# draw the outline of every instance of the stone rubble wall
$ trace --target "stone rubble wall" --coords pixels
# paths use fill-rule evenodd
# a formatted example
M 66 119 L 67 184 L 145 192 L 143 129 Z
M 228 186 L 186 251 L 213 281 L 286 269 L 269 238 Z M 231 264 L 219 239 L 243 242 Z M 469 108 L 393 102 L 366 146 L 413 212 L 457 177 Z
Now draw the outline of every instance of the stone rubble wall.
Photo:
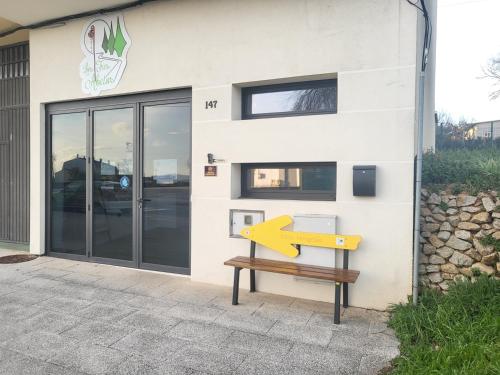
M 496 191 L 490 191 L 472 195 L 463 194 L 455 195 L 442 191 L 438 193 L 431 193 L 426 189 L 422 189 L 421 202 L 421 249 L 419 270 L 420 280 L 423 285 L 442 290 L 447 290 L 449 286 L 449 281 L 454 280 L 473 277 L 474 269 L 489 275 L 500 276 L 500 265 L 498 252 L 491 246 L 484 246 L 479 240 L 490 234 L 494 238 L 500 240 L 500 201 Z

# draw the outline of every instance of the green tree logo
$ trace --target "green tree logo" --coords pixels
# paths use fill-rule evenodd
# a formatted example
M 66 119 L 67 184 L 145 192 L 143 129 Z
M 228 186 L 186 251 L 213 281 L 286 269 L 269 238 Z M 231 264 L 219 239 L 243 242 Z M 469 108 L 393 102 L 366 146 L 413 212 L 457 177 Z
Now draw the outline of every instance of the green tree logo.
M 110 34 L 108 39 L 108 43 L 107 46 L 108 50 L 107 52 L 111 55 L 115 54 L 114 53 L 115 35 L 114 37 L 113 23 L 111 22 L 110 30 Z
M 125 48 L 127 44 L 126 40 L 123 34 L 120 21 L 117 16 L 117 22 L 116 33 L 114 32 L 113 23 L 111 22 L 110 30 L 110 34 L 108 38 L 108 36 L 105 29 L 102 43 L 102 47 L 105 52 L 113 55 L 116 51 L 117 57 L 121 57 Z
M 121 57 L 127 43 L 124 36 L 122 32 L 119 18 L 117 18 L 117 27 L 114 45 L 114 48 L 119 58 L 120 57 Z
M 108 38 L 107 34 L 106 29 L 104 29 L 104 33 L 103 40 L 101 45 L 103 49 L 107 54 L 108 51 Z

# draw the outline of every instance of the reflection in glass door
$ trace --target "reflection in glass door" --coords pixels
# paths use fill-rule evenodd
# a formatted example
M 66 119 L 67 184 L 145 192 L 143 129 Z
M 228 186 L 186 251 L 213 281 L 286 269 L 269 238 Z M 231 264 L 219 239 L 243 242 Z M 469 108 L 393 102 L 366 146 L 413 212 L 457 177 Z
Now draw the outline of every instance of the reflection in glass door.
M 86 255 L 86 138 L 87 118 L 86 112 L 65 113 L 51 115 L 50 146 L 51 153 L 49 162 L 50 178 L 50 222 L 49 247 L 53 252 L 77 255 Z
M 178 272 L 186 272 L 190 265 L 189 256 L 190 188 L 191 162 L 190 157 L 190 104 L 185 102 L 153 105 L 147 105 L 142 108 L 143 131 L 142 190 L 142 198 L 140 202 L 142 225 L 142 263 L 166 266 Z
M 119 109 L 99 110 L 93 112 L 93 167 L 92 190 L 93 213 L 92 218 L 92 256 L 104 258 L 132 261 L 134 257 L 133 234 L 133 152 L 134 112 L 133 108 L 117 108 Z

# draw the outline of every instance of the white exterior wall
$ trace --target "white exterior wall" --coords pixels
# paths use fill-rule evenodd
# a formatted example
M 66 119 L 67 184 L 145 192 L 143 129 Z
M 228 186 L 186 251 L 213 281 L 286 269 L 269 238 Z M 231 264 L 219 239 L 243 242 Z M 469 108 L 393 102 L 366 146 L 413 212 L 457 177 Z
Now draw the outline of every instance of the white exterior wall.
M 265 209 L 266 219 L 283 214 L 309 213 L 338 215 L 338 234 L 361 234 L 364 239 L 359 250 L 351 255 L 350 267 L 361 271 L 358 281 L 351 289 L 351 304 L 355 306 L 383 309 L 390 303 L 402 301 L 411 290 L 413 173 L 417 39 L 417 12 L 404 0 L 197 0 L 171 0 L 124 11 L 126 27 L 132 41 L 126 70 L 118 87 L 104 94 L 112 95 L 187 87 L 193 88 L 192 129 L 192 198 L 191 271 L 193 280 L 232 286 L 233 269 L 222 265 L 224 261 L 234 256 L 248 254 L 249 244 L 246 240 L 229 238 L 229 209 Z M 31 253 L 44 253 L 45 210 L 44 171 L 45 166 L 43 104 L 87 97 L 80 90 L 79 65 L 83 57 L 80 47 L 80 34 L 86 18 L 59 28 L 34 30 L 30 33 L 31 67 Z M 238 162 L 337 161 L 337 201 L 321 202 L 238 199 L 240 186 Z M 281 82 L 289 77 L 321 76 L 338 76 L 338 114 L 239 121 L 240 100 L 235 84 L 249 84 L 259 81 Z M 297 281 L 291 276 L 257 273 L 258 290 L 326 301 L 333 301 L 333 286 Z M 377 197 L 361 198 L 352 196 L 352 166 L 358 164 L 377 164 Z M 203 177 L 207 152 L 226 161 L 218 163 L 218 177 Z M 279 254 L 258 247 L 257 256 L 283 259 Z M 218 100 L 217 110 L 205 111 L 205 100 Z M 244 271 L 240 287 L 248 287 L 248 277 Z

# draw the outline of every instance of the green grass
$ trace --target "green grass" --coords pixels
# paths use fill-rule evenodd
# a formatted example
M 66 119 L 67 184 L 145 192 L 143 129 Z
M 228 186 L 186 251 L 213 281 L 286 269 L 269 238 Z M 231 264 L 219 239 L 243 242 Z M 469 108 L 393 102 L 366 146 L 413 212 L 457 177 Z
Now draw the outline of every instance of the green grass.
M 481 239 L 480 238 L 480 243 L 485 246 L 493 246 L 496 251 L 499 252 L 500 252 L 500 240 L 495 239 L 492 235 L 488 235 Z
M 430 187 L 435 187 L 440 188 L 452 185 L 453 194 L 464 191 L 474 194 L 480 191 L 493 190 L 500 190 L 500 148 L 490 148 L 488 149 L 480 149 L 470 150 L 466 149 L 452 150 L 445 150 L 434 153 L 428 153 L 424 155 L 422 176 L 424 185 Z
M 392 374 L 469 374 L 473 375 L 500 374 L 500 281 L 481 275 L 474 283 L 467 281 L 459 282 L 451 286 L 446 295 L 429 289 L 423 291 L 418 306 L 409 303 L 396 305 L 391 308 L 391 318 L 389 324 L 395 331 L 401 343 L 401 355 L 393 361 Z

